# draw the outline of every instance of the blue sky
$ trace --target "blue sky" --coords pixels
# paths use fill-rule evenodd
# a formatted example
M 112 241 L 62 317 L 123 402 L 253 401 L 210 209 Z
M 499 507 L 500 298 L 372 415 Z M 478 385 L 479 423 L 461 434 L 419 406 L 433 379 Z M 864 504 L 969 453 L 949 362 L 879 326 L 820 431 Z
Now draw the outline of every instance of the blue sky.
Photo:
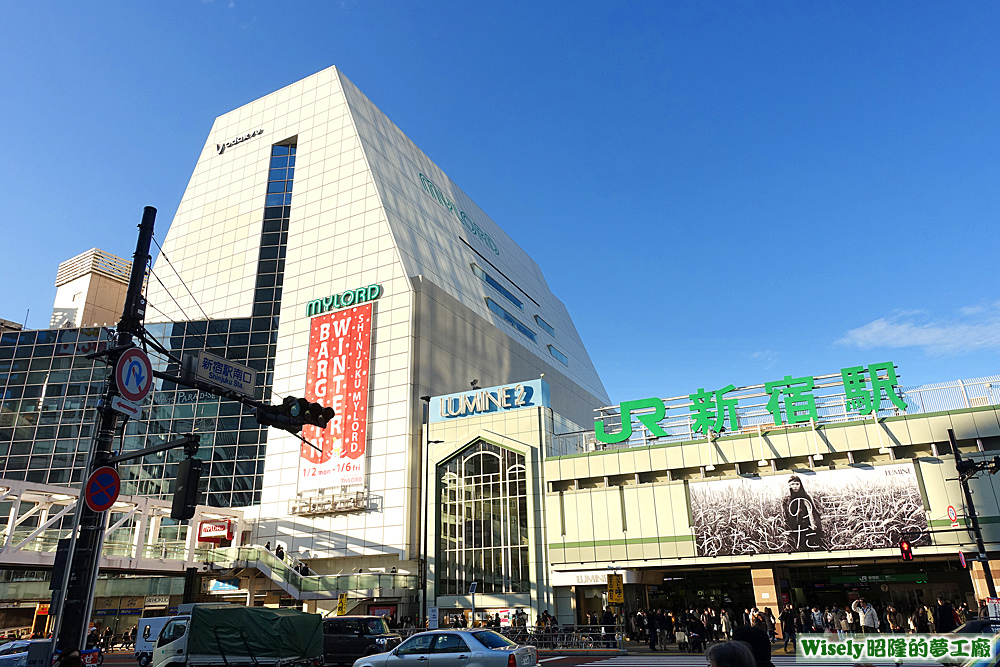
M 0 120 L 3 241 L 0 245 L 0 317 L 41 327 L 49 321 L 57 263 L 93 246 L 130 257 L 143 205 L 158 207 L 158 238 L 163 238 L 214 117 L 328 66 L 336 65 L 540 263 L 554 292 L 566 303 L 613 401 L 768 381 L 784 376 L 835 373 L 843 366 L 893 360 L 907 385 L 1000 373 L 1000 303 L 998 265 L 1000 197 L 1000 3 L 861 2 L 293 2 L 179 0 L 174 2 L 4 3 L 0 7 Z

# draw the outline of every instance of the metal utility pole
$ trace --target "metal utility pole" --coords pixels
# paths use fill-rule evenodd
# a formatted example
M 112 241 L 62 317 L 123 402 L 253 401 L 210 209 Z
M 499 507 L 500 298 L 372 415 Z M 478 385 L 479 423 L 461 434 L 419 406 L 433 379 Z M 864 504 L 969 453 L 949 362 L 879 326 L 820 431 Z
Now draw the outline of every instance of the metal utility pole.
M 954 455 L 960 483 L 964 494 L 966 506 L 969 515 L 977 545 L 979 559 L 984 571 L 989 597 L 997 598 L 996 589 L 986 551 L 985 544 L 975 508 L 971 491 L 968 484 L 968 479 L 978 470 L 978 466 L 971 461 L 963 461 L 953 429 L 948 429 L 949 441 Z
M 84 500 L 86 489 L 81 488 L 70 545 L 70 556 L 59 598 L 53 599 L 54 607 L 59 610 L 54 632 L 55 648 L 60 651 L 83 649 L 87 637 L 108 515 L 108 511 L 98 512 L 91 509 Z M 107 464 L 113 454 L 112 445 L 118 422 L 118 412 L 111 407 L 112 401 L 119 393 L 113 369 L 121 354 L 134 345 L 133 336 L 140 334 L 146 303 L 142 293 L 156 213 L 154 207 L 145 207 L 140 225 L 122 317 L 117 328 L 114 344 L 108 351 L 107 357 L 111 369 L 104 393 L 98 407 L 88 466 L 88 474 Z

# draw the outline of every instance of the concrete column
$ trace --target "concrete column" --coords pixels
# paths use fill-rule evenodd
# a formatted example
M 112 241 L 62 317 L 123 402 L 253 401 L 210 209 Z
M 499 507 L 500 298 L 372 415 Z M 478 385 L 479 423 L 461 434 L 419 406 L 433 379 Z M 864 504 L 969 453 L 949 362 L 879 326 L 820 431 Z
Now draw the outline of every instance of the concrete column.
M 988 592 L 983 565 L 982 561 L 971 561 L 970 573 L 976 599 L 980 601 L 988 597 Z M 990 560 L 989 563 L 995 586 L 1000 590 L 1000 560 Z
M 256 571 L 254 571 L 248 579 L 247 588 L 247 599 L 246 606 L 250 607 L 254 605 L 254 599 L 256 586 L 255 585 L 257 577 Z
M 782 638 L 780 624 L 776 621 L 781 612 L 781 603 L 779 579 L 775 570 L 769 568 L 765 569 L 751 569 L 751 575 L 754 592 L 754 604 L 762 613 L 766 608 L 770 608 L 775 618 L 775 624 L 776 636 Z
M 305 613 L 317 613 L 317 600 L 303 600 L 304 608 Z
M 138 513 L 138 521 L 134 522 L 134 526 L 132 540 L 132 545 L 133 559 L 137 560 L 142 558 L 146 543 L 146 535 L 149 524 L 149 505 L 147 501 L 141 505 L 141 509 Z

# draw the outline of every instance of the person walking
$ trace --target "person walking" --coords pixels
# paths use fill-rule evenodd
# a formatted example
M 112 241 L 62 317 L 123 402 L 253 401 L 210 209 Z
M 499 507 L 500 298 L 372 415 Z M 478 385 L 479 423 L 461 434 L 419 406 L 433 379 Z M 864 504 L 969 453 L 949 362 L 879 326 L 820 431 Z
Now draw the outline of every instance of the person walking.
M 723 609 L 720 616 L 720 627 L 723 639 L 727 641 L 732 639 L 733 626 L 728 609 Z
M 861 631 L 866 634 L 873 634 L 877 632 L 879 624 L 878 615 L 874 608 L 863 598 L 858 598 L 852 605 L 852 609 L 858 614 L 858 621 L 861 627 Z
M 955 612 L 952 606 L 944 598 L 939 596 L 937 600 L 937 605 L 934 609 L 933 617 L 934 623 L 934 631 L 940 634 L 952 632 L 958 625 Z
M 658 631 L 659 627 L 657 615 L 655 611 L 651 610 L 647 613 L 646 620 L 646 629 L 648 637 L 649 647 L 651 651 L 657 651 L 658 641 Z
M 770 642 L 773 643 L 776 636 L 775 619 L 770 607 L 765 607 L 764 617 L 766 628 L 766 632 Z
M 796 621 L 798 620 L 792 607 L 789 603 L 779 616 L 779 620 L 784 640 L 784 651 L 788 653 L 788 645 L 790 641 L 794 652 L 796 645 Z

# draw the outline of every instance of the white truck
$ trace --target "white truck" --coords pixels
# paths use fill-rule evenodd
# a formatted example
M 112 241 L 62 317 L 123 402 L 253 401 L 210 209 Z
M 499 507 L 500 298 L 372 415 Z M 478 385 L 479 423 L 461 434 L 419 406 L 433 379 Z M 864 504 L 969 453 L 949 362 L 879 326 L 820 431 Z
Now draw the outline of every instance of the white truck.
M 317 614 L 302 613 L 298 610 L 230 605 L 195 604 L 188 613 L 172 617 L 164 625 L 156 641 L 150 667 L 303 667 L 322 664 L 324 644 L 322 618 Z
M 170 619 L 169 615 L 160 617 L 145 617 L 140 619 L 137 625 L 137 633 L 134 648 L 134 656 L 140 667 L 149 667 L 152 657 L 156 642 L 163 627 Z

